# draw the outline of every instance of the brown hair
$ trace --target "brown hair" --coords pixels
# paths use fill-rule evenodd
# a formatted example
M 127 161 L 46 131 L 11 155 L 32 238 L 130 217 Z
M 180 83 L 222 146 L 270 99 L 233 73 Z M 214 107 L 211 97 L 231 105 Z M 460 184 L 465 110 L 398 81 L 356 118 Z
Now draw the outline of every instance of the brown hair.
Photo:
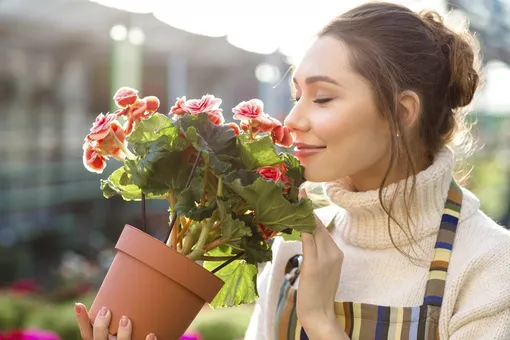
M 388 120 L 392 137 L 390 164 L 379 189 L 379 200 L 388 215 L 388 228 L 392 239 L 390 225 L 391 220 L 395 221 L 408 238 L 412 238 L 410 231 L 392 217 L 391 211 L 396 197 L 386 206 L 383 199 L 383 190 L 394 167 L 402 160 L 406 165 L 408 177 L 412 178 L 412 187 L 408 196 L 407 180 L 405 184 L 404 199 L 408 225 L 410 221 L 409 206 L 415 187 L 416 164 L 412 154 L 422 154 L 429 165 L 438 151 L 446 145 L 453 145 L 461 136 L 464 146 L 469 137 L 462 109 L 471 102 L 479 83 L 479 59 L 475 49 L 474 40 L 467 30 L 461 33 L 456 33 L 445 26 L 440 15 L 432 11 L 416 13 L 405 7 L 389 3 L 376 2 L 359 6 L 339 16 L 322 29 L 318 36 L 332 36 L 347 44 L 351 53 L 351 64 L 354 69 L 371 83 L 380 112 Z M 412 138 L 403 133 L 398 96 L 405 90 L 411 90 L 419 94 L 421 105 L 420 115 L 413 129 Z

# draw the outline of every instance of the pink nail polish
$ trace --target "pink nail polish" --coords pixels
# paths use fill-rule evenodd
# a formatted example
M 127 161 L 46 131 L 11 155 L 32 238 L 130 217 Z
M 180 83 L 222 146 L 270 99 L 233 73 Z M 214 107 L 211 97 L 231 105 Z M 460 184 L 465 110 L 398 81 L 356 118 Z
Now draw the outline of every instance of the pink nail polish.
M 127 326 L 129 321 L 127 317 L 126 316 L 122 316 L 121 321 L 120 319 L 120 323 L 121 327 L 125 327 Z
M 102 317 L 106 316 L 107 312 L 107 308 L 106 307 L 102 307 L 100 311 L 99 312 L 99 316 L 103 316 Z

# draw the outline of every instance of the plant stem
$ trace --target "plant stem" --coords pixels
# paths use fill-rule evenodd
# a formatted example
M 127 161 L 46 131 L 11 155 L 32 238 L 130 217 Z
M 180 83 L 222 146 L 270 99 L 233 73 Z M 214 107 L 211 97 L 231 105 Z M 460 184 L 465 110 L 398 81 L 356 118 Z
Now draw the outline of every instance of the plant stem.
M 254 138 L 252 130 L 252 121 L 250 118 L 248 125 L 248 132 L 249 140 L 252 141 L 254 140 Z
M 221 197 L 223 194 L 223 183 L 221 175 L 219 178 L 218 176 L 218 184 L 217 193 L 217 197 Z
M 194 235 L 190 233 L 184 238 L 184 240 L 183 245 L 181 253 L 184 255 L 188 255 L 190 252 L 193 244 L 194 239 Z
M 183 226 L 177 237 L 178 239 L 178 240 L 182 241 L 183 237 L 185 236 L 192 222 L 192 221 L 190 218 L 187 222 L 183 216 L 181 219 L 181 225 Z
M 200 202 L 200 206 L 205 206 L 206 202 L 206 192 L 208 181 L 208 165 L 206 164 L 204 172 L 204 176 L 203 189 L 201 195 Z
M 234 261 L 244 256 L 245 252 L 243 251 L 240 252 L 240 253 L 232 257 L 211 271 L 212 273 L 216 273 L 217 272 Z
M 142 224 L 143 230 L 146 234 L 147 232 L 146 219 L 146 198 L 144 193 L 142 192 L 141 192 L 142 210 Z
M 209 223 L 203 225 L 202 228 L 199 238 L 193 250 L 192 251 L 188 256 L 189 258 L 193 260 L 197 260 L 199 257 L 203 255 L 205 242 L 207 241 L 211 227 Z
M 221 225 L 219 221 L 215 221 L 217 222 L 214 222 L 213 226 L 210 231 L 211 233 L 217 230 Z
M 177 237 L 179 231 L 180 219 L 177 219 L 175 227 L 172 229 L 171 234 L 171 246 L 172 248 L 177 249 L 178 238 Z
M 226 242 L 220 239 L 217 239 L 204 246 L 204 249 L 205 251 L 209 251 L 225 243 Z
M 116 133 L 110 132 L 110 134 L 113 138 L 115 143 L 119 148 L 126 156 L 128 159 L 132 160 L 136 158 L 136 156 L 126 147 L 125 143 L 121 142 L 115 134 Z
M 186 232 L 184 229 L 186 229 L 186 224 L 187 222 L 185 217 L 184 216 L 180 216 L 179 218 L 180 224 L 180 228 L 178 233 L 177 234 L 177 239 L 182 249 L 182 239 Z
M 235 257 L 236 256 L 204 256 L 206 255 L 199 257 L 199 260 L 206 261 L 226 261 L 231 259 Z
M 167 200 L 169 204 L 171 213 L 170 217 L 169 226 L 171 228 L 169 232 L 171 234 L 167 237 L 166 241 L 166 245 L 170 247 L 173 247 L 173 227 L 172 223 L 175 224 L 175 217 L 174 208 L 175 202 L 174 200 L 175 196 L 173 190 L 170 190 L 169 194 L 167 196 Z
M 190 185 L 192 179 L 198 165 L 202 153 L 200 150 L 197 155 L 191 171 L 188 178 L 185 187 L 186 190 Z M 170 234 L 176 221 L 177 217 L 175 210 L 172 210 L 172 218 L 169 229 L 164 241 L 167 245 L 170 237 Z

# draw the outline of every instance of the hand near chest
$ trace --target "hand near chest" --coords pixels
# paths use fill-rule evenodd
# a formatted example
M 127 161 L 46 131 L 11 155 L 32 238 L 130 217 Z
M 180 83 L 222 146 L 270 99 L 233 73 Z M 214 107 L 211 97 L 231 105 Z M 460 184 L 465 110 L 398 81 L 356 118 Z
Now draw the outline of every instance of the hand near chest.
M 299 281 L 299 288 L 297 294 L 297 304 L 296 308 L 297 316 L 302 326 L 311 340 L 332 339 L 349 339 L 341 328 L 336 318 L 334 307 L 334 302 L 339 283 L 343 259 L 343 253 L 320 220 L 316 217 L 317 227 L 313 234 L 302 233 L 303 261 Z

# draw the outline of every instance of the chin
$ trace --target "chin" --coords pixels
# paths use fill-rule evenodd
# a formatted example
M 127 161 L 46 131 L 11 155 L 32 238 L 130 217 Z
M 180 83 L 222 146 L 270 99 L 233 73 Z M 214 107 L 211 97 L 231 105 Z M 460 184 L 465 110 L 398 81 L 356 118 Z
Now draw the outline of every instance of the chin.
M 320 167 L 305 167 L 304 172 L 304 177 L 307 182 L 318 183 L 333 181 L 337 179 L 336 177 L 330 176 L 322 170 L 322 172 Z

